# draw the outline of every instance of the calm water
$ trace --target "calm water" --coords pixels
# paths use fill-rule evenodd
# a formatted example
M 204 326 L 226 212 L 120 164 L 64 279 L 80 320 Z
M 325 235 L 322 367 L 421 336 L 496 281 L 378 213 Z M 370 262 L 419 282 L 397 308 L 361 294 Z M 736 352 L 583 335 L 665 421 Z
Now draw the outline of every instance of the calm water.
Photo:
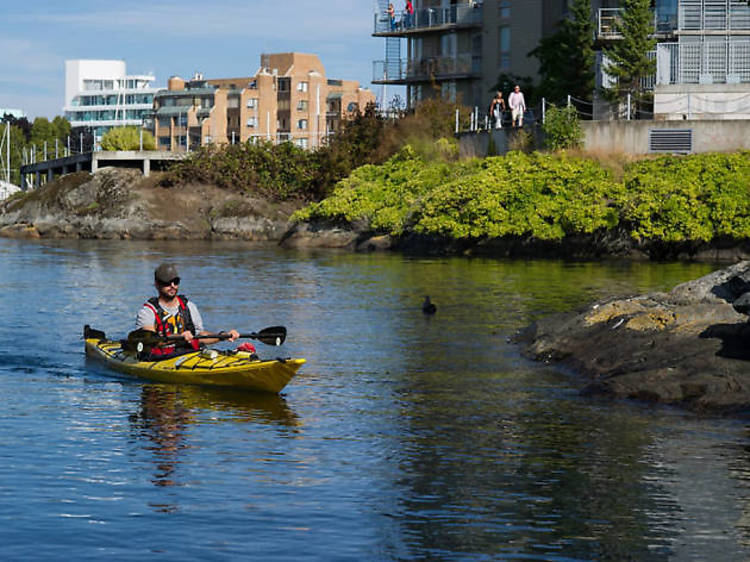
M 742 560 L 750 557 L 750 441 L 745 421 L 702 418 L 667 408 L 580 398 L 577 377 L 524 359 L 506 338 L 535 318 L 557 310 L 567 310 L 604 296 L 667 288 L 710 271 L 710 265 L 648 264 L 605 264 L 465 259 L 410 259 L 401 256 L 287 252 L 229 244 L 98 242 L 1 242 L 0 397 L 0 556 L 4 560 L 514 560 Z M 151 292 L 152 268 L 171 255 L 181 268 L 184 292 L 199 304 L 208 328 L 252 330 L 283 323 L 290 332 L 282 354 L 306 357 L 309 362 L 280 397 L 152 384 L 116 377 L 84 359 L 81 329 L 85 322 L 119 337 L 130 329 L 137 309 Z M 439 306 L 437 316 L 424 319 L 419 304 L 428 293 Z M 262 355 L 279 352 L 259 345 Z

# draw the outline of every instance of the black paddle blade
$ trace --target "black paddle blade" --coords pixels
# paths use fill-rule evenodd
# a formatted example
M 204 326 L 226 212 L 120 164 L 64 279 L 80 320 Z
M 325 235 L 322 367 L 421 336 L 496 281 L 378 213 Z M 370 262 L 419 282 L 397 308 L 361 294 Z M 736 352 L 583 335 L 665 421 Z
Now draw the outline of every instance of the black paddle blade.
M 286 339 L 287 329 L 283 326 L 276 326 L 263 329 L 259 332 L 246 335 L 241 335 L 241 337 L 247 337 L 258 340 L 267 345 L 278 346 L 282 345 Z
M 83 334 L 85 339 L 96 339 L 101 341 L 106 340 L 106 336 L 104 331 L 93 329 L 89 325 L 85 325 Z

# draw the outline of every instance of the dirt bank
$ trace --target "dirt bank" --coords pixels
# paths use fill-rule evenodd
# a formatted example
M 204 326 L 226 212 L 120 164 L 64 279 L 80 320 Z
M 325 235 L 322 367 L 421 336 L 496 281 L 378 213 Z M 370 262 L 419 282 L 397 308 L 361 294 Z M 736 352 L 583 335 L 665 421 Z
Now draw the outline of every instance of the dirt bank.
M 166 188 L 159 185 L 160 175 L 144 178 L 138 170 L 103 168 L 93 175 L 83 172 L 68 174 L 32 192 L 6 200 L 0 207 L 0 236 L 12 237 L 132 239 L 236 239 L 266 241 L 279 239 L 287 231 L 289 215 L 302 204 L 288 202 L 278 203 L 225 190 L 209 185 L 184 185 Z

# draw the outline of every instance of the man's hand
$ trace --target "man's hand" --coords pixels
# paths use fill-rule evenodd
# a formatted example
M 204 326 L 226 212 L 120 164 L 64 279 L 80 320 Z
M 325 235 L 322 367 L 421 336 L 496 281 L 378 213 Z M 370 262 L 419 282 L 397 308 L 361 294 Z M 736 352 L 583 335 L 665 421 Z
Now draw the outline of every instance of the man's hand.
M 191 342 L 194 338 L 194 337 L 193 333 L 188 330 L 187 330 L 179 334 L 186 342 Z

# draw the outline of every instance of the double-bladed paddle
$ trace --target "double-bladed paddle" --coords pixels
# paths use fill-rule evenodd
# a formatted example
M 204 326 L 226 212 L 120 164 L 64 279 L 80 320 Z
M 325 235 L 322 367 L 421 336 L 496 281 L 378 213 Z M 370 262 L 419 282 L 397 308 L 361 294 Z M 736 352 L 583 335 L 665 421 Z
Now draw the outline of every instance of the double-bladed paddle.
M 285 326 L 276 326 L 263 329 L 258 332 L 244 333 L 238 336 L 242 339 L 255 339 L 267 345 L 278 346 L 282 345 L 285 340 L 287 332 Z M 218 332 L 220 333 L 197 335 L 195 339 L 213 339 L 226 340 L 232 336 L 226 332 Z M 167 341 L 178 341 L 184 339 L 178 335 L 167 336 Z
M 181 335 L 173 335 L 165 337 L 159 336 L 154 332 L 142 329 L 138 329 L 129 333 L 123 349 L 137 351 L 139 352 L 156 347 L 160 347 L 181 341 L 185 342 Z M 251 339 L 255 339 L 267 345 L 279 346 L 285 341 L 286 335 L 286 328 L 283 326 L 274 326 L 255 332 L 240 334 L 239 338 Z M 215 334 L 205 334 L 194 337 L 197 339 L 212 339 L 225 340 L 231 338 L 231 334 L 224 332 L 220 332 Z

